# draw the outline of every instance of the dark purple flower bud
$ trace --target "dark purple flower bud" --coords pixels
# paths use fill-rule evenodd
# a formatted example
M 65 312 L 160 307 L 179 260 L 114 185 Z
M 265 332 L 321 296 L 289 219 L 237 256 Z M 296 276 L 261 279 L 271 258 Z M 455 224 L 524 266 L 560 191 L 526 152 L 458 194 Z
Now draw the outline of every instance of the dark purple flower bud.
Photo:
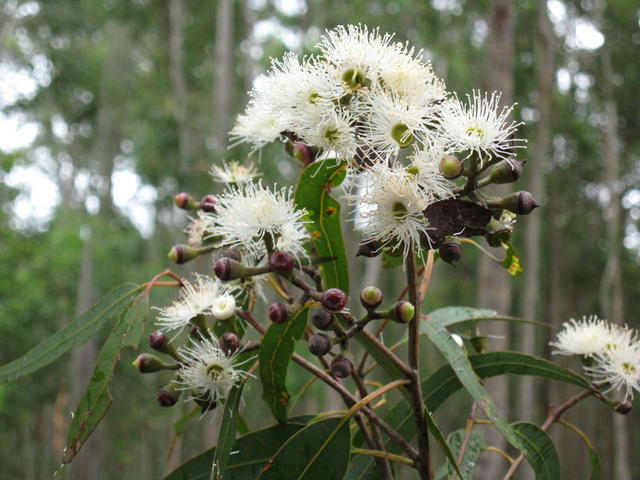
M 315 334 L 310 337 L 308 341 L 308 345 L 309 351 L 313 354 L 317 356 L 323 356 L 329 352 L 331 348 L 331 342 L 328 336 L 321 334 Z
M 283 303 L 279 302 L 275 302 L 270 305 L 267 313 L 270 320 L 275 323 L 282 323 L 288 320 L 288 309 Z
M 215 274 L 221 281 L 231 281 L 243 277 L 246 273 L 246 269 L 244 265 L 237 261 L 227 257 L 224 257 L 217 260 L 213 268 Z
M 238 335 L 232 332 L 226 332 L 220 337 L 219 342 L 221 348 L 226 355 L 230 355 L 237 351 L 240 346 L 240 339 Z
M 346 378 L 351 374 L 353 369 L 353 365 L 351 361 L 345 357 L 341 355 L 334 357 L 331 363 L 330 367 L 332 375 L 338 378 Z
M 317 328 L 321 330 L 330 330 L 334 319 L 333 315 L 324 309 L 322 308 L 317 308 L 312 311 L 311 317 L 311 321 L 313 325 Z
M 161 370 L 170 369 L 171 367 L 165 364 L 157 357 L 151 354 L 140 354 L 131 364 L 141 373 L 153 373 Z
M 365 309 L 369 310 L 373 310 L 377 308 L 381 304 L 383 299 L 383 294 L 379 287 L 373 286 L 366 286 L 361 292 L 360 297 L 361 303 Z
M 381 249 L 379 243 L 375 241 L 371 240 L 360 243 L 357 251 L 356 256 L 362 256 L 370 258 L 376 257 L 381 253 Z
M 176 404 L 179 398 L 181 391 L 177 389 L 178 385 L 176 382 L 172 381 L 160 389 L 157 394 L 157 401 L 161 407 L 170 407 Z
M 327 311 L 335 313 L 342 311 L 346 306 L 348 301 L 348 297 L 345 292 L 337 288 L 330 288 L 322 293 L 321 302 L 322 305 Z
M 445 262 L 452 265 L 459 261 L 463 255 L 463 250 L 462 246 L 459 241 L 453 240 L 445 243 L 440 246 L 439 251 L 440 258 Z
M 216 211 L 216 204 L 218 203 L 218 199 L 213 195 L 205 195 L 201 200 L 199 205 L 202 210 L 206 212 L 212 213 Z
M 158 331 L 150 334 L 149 339 L 149 343 L 151 348 L 161 352 L 165 352 L 166 348 L 169 343 L 169 338 L 162 332 Z
M 293 256 L 288 252 L 284 251 L 276 251 L 271 255 L 270 259 L 269 264 L 272 270 L 281 273 L 288 273 L 292 271 L 295 265 L 295 260 Z
M 619 402 L 614 409 L 616 413 L 618 413 L 623 415 L 627 415 L 631 411 L 632 407 L 633 406 L 631 402 L 627 400 L 622 400 L 624 401 Z

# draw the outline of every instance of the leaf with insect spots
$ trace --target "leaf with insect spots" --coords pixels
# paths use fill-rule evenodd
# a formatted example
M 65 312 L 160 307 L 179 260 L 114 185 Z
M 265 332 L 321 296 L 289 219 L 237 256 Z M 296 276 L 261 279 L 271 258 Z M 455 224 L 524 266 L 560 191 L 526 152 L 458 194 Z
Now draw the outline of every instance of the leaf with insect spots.
M 313 163 L 304 169 L 298 184 L 295 196 L 295 200 L 297 207 L 306 209 L 307 213 L 304 219 L 311 236 L 315 256 L 333 260 L 318 264 L 324 288 L 339 288 L 348 294 L 349 289 L 349 277 L 345 246 L 342 235 L 340 219 L 340 203 L 330 196 L 331 189 L 342 183 L 346 175 L 346 163 L 333 159 L 329 159 Z

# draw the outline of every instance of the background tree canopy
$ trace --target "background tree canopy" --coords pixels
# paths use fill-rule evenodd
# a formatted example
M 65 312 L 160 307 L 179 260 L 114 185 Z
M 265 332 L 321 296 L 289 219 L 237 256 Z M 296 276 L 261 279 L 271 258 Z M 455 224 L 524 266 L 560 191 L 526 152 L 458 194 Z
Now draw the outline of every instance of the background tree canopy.
M 244 159 L 250 152 L 243 146 L 228 150 L 228 131 L 256 76 L 265 71 L 269 59 L 289 50 L 308 54 L 324 29 L 345 23 L 362 23 L 388 31 L 420 48 L 452 90 L 498 89 L 518 104 L 515 114 L 526 123 L 520 136 L 530 139 L 528 150 L 519 156 L 530 161 L 523 180 L 544 206 L 525 221 L 514 241 L 526 274 L 506 284 L 468 247 L 459 267 L 438 267 L 427 302 L 430 310 L 449 304 L 473 305 L 478 297 L 502 313 L 538 319 L 558 326 L 573 316 L 596 313 L 637 328 L 640 305 L 640 140 L 640 68 L 635 53 L 640 47 L 640 9 L 635 1 L 528 0 L 519 2 L 491 1 L 264 0 L 203 2 L 192 0 L 27 1 L 1 0 L 0 7 L 0 215 L 1 260 L 0 293 L 0 364 L 6 363 L 65 324 L 119 282 L 145 282 L 166 266 L 165 248 L 180 240 L 176 233 L 185 223 L 185 214 L 174 207 L 173 196 L 186 186 L 196 196 L 217 192 L 207 173 L 212 163 L 227 159 Z M 154 399 L 157 378 L 142 378 L 124 361 L 117 371 L 110 414 L 75 462 L 58 474 L 64 478 L 156 478 L 215 442 L 216 423 L 186 421 L 187 408 L 159 409 Z M 98 346 L 90 342 L 36 375 L 0 387 L 0 460 L 5 478 L 47 479 L 58 467 L 74 407 L 90 375 Z M 630 479 L 640 477 L 640 465 L 630 460 L 640 454 L 637 411 L 622 420 L 602 414 L 597 405 L 582 405 L 568 415 L 578 417 L 603 457 L 603 478 Z M 538 421 L 545 416 L 542 407 L 566 395 L 567 388 L 514 379 L 489 386 L 505 413 Z M 257 154 L 266 182 L 284 178 L 293 182 L 300 169 L 277 144 Z M 588 478 L 584 446 L 568 430 L 551 432 L 572 478 Z M 543 350 L 547 334 L 520 327 L 505 330 L 491 342 L 503 349 Z M 376 282 L 392 290 L 398 278 L 354 260 L 353 289 Z M 337 397 L 315 384 L 310 395 L 296 407 L 298 412 L 340 405 Z M 439 425 L 450 431 L 447 419 L 468 411 L 468 398 L 458 396 L 438 411 Z M 244 419 L 253 429 L 270 424 L 259 406 Z M 289 377 L 291 393 L 302 387 L 303 373 L 294 366 Z M 481 456 L 486 479 L 501 457 Z M 259 387 L 245 393 L 246 403 L 261 402 Z M 430 352 L 427 365 L 434 372 L 442 359 Z M 156 293 L 155 304 L 168 300 Z

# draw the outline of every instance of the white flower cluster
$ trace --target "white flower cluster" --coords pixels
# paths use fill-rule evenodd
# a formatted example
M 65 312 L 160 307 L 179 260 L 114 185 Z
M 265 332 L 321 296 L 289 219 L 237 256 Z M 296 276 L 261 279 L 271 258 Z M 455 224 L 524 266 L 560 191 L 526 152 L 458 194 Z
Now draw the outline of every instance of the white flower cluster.
M 578 355 L 589 361 L 585 370 L 604 391 L 623 390 L 625 400 L 633 398 L 633 390 L 640 390 L 640 341 L 636 331 L 625 326 L 619 326 L 593 316 L 589 316 L 577 321 L 573 319 L 563 324 L 562 330 L 558 333 L 556 341 L 549 343 L 555 349 L 553 353 L 564 355 Z
M 181 330 L 188 326 L 193 319 L 200 315 L 212 315 L 216 320 L 225 321 L 232 317 L 235 313 L 236 303 L 234 295 L 234 288 L 222 283 L 218 280 L 204 275 L 196 275 L 194 284 L 185 280 L 180 290 L 179 298 L 171 304 L 162 308 L 156 308 L 159 313 L 156 319 L 156 325 L 166 331 Z
M 285 137 L 315 148 L 317 158 L 335 158 L 349 162 L 353 166 L 348 184 L 359 187 L 348 198 L 356 207 L 356 226 L 360 226 L 368 239 L 383 242 L 395 241 L 406 250 L 428 234 L 429 226 L 421 212 L 432 202 L 452 196 L 452 186 L 438 174 L 439 160 L 447 154 L 476 155 L 481 164 L 490 158 L 504 158 L 514 155 L 514 149 L 521 146 L 521 141 L 512 139 L 518 124 L 507 120 L 512 108 L 500 108 L 498 94 L 487 95 L 475 92 L 464 102 L 447 92 L 444 82 L 437 77 L 423 55 L 406 44 L 394 41 L 392 36 L 361 25 L 347 25 L 328 31 L 318 44 L 319 54 L 300 59 L 292 53 L 273 61 L 269 73 L 257 79 L 245 112 L 239 116 L 231 134 L 234 143 L 247 142 L 257 149 L 274 140 Z

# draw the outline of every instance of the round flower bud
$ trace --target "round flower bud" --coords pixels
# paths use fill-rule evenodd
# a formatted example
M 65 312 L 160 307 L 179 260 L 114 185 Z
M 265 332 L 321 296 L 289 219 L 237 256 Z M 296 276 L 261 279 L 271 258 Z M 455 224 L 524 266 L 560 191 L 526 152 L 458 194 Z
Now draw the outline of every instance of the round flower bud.
M 315 153 L 313 148 L 306 144 L 302 142 L 296 141 L 292 141 L 285 144 L 285 151 L 304 166 L 311 164 L 315 159 Z
M 335 357 L 332 361 L 330 365 L 332 375 L 338 378 L 346 378 L 351 374 L 353 369 L 353 365 L 351 361 L 345 357 L 340 355 Z
M 161 407 L 171 407 L 177 403 L 178 397 L 174 394 L 170 392 L 163 390 L 159 390 L 157 394 L 157 401 Z
M 220 258 L 229 258 L 238 262 L 241 262 L 242 258 L 242 256 L 239 250 L 232 248 L 231 248 L 223 250 L 220 254 Z
M 347 305 L 348 297 L 345 292 L 337 288 L 330 288 L 322 293 L 321 302 L 322 305 L 327 311 L 335 313 L 342 311 L 345 307 Z
M 374 310 L 379 307 L 382 302 L 383 298 L 383 293 L 378 287 L 374 286 L 367 286 L 361 291 L 360 298 L 361 303 L 364 308 L 368 310 Z
M 190 210 L 194 210 L 198 208 L 198 203 L 194 200 L 192 196 L 185 192 L 181 192 L 174 197 L 174 201 L 176 206 L 181 209 Z
M 523 162 L 513 159 L 506 160 L 502 160 L 494 166 L 490 172 L 489 177 L 490 182 L 496 184 L 505 184 L 512 183 L 518 180 L 521 175 L 523 168 Z
M 202 210 L 206 212 L 213 213 L 214 213 L 216 209 L 215 207 L 218 202 L 218 199 L 213 195 L 205 195 L 201 200 L 199 205 Z
M 311 317 L 311 321 L 313 325 L 317 328 L 321 330 L 330 330 L 334 319 L 333 315 L 322 308 L 317 308 L 312 311 Z
M 229 294 L 224 294 L 216 297 L 213 301 L 210 308 L 211 314 L 216 320 L 221 321 L 225 321 L 229 319 L 234 316 L 236 307 L 236 302 L 234 296 Z
M 149 339 L 149 343 L 151 348 L 157 351 L 164 353 L 168 344 L 169 344 L 169 338 L 162 332 L 158 331 L 150 334 Z
M 228 257 L 224 257 L 217 260 L 213 268 L 215 274 L 221 281 L 231 281 L 240 278 L 245 275 L 246 269 L 243 264 Z
M 288 320 L 288 309 L 283 303 L 279 302 L 275 302 L 270 305 L 267 313 L 270 320 L 275 323 L 282 323 Z
M 160 389 L 157 394 L 157 401 L 161 407 L 170 407 L 176 404 L 182 391 L 178 390 L 178 385 L 174 380 Z
M 308 341 L 308 345 L 309 351 L 313 354 L 317 356 L 323 356 L 329 352 L 331 348 L 331 342 L 328 336 L 321 334 L 315 334 L 310 337 Z
M 159 358 L 154 355 L 150 354 L 141 354 L 131 363 L 140 373 L 153 373 L 162 370 L 167 369 L 168 365 L 164 364 Z
M 284 251 L 275 251 L 271 256 L 269 262 L 271 269 L 279 273 L 288 273 L 292 271 L 295 265 L 295 260 L 293 256 L 288 252 Z
M 439 164 L 439 170 L 442 176 L 449 180 L 453 180 L 461 176 L 464 170 L 463 163 L 459 158 L 453 155 L 447 155 L 442 157 Z
M 413 320 L 415 312 L 415 308 L 413 304 L 407 301 L 401 301 L 396 303 L 392 310 L 392 314 L 390 318 L 395 321 L 399 323 L 407 323 Z
M 614 409 L 616 413 L 618 413 L 623 415 L 627 415 L 631 411 L 632 407 L 633 406 L 631 402 L 627 400 L 622 400 L 624 401 L 619 402 Z
M 240 339 L 238 335 L 232 332 L 225 332 L 219 339 L 219 343 L 220 347 L 226 355 L 230 355 L 237 351 L 240 346 Z
M 440 246 L 439 251 L 440 258 L 445 262 L 452 265 L 459 261 L 463 255 L 463 250 L 462 246 L 459 241 L 453 241 L 453 240 L 445 243 Z

